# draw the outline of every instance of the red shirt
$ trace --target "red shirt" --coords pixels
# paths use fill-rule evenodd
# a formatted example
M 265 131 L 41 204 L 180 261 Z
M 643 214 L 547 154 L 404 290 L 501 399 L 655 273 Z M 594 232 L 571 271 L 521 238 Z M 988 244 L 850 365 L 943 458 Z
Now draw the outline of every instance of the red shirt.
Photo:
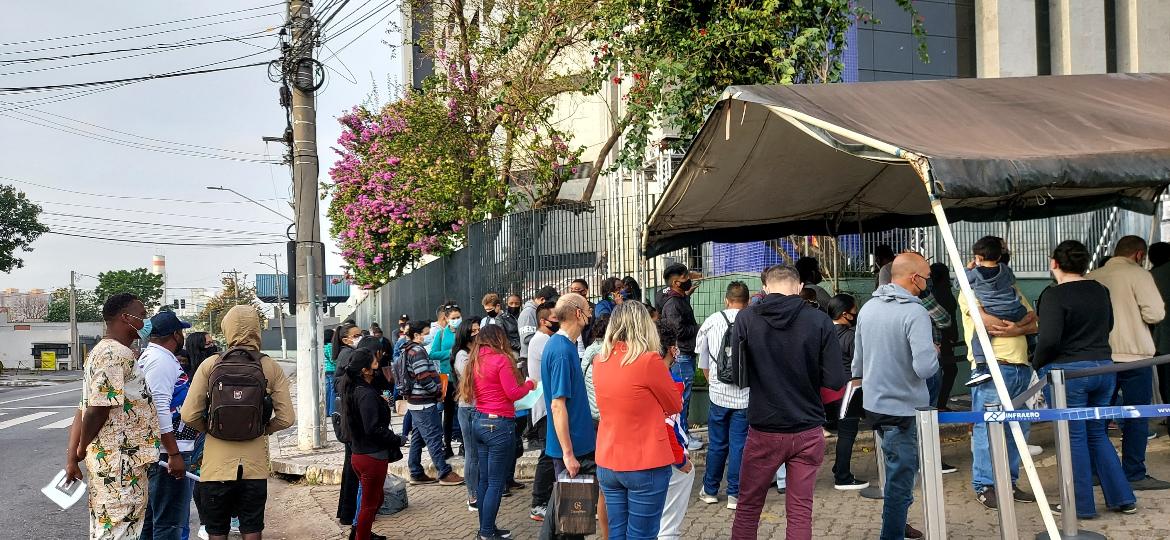
M 665 416 L 681 412 L 682 400 L 663 358 L 656 352 L 645 352 L 629 365 L 623 366 L 621 360 L 626 350 L 625 343 L 619 343 L 607 361 L 594 360 L 593 368 L 595 389 L 601 420 L 597 437 L 596 464 L 617 471 L 636 471 L 661 467 L 677 462 L 669 441 L 673 438 L 665 428 Z
M 509 357 L 488 347 L 482 347 L 479 352 L 478 361 L 474 375 L 476 409 L 483 414 L 494 414 L 508 418 L 514 418 L 516 413 L 514 403 L 528 394 L 536 385 L 529 379 L 522 384 L 516 379 L 513 363 Z

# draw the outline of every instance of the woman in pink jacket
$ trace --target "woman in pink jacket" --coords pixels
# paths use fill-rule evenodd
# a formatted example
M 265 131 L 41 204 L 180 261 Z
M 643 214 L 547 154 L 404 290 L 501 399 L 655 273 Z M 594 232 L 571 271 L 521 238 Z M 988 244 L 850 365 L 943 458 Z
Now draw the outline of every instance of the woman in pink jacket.
M 515 445 L 515 408 L 513 403 L 527 395 L 535 386 L 534 381 L 522 379 L 506 333 L 500 325 L 483 326 L 475 339 L 465 376 L 460 385 L 461 400 L 475 404 L 472 421 L 477 440 L 478 474 L 477 498 L 479 506 L 479 539 L 493 540 L 510 537 L 510 531 L 500 529 L 495 525 L 501 499 L 510 472 Z

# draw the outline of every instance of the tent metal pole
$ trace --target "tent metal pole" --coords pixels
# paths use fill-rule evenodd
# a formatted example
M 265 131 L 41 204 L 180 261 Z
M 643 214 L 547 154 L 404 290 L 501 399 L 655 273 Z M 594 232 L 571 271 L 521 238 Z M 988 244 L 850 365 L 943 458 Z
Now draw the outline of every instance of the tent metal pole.
M 979 306 L 965 272 L 955 271 L 956 276 L 962 295 L 962 299 L 968 309 L 975 335 L 986 354 L 987 361 L 1000 402 L 1006 412 L 1012 410 L 1012 398 L 1006 387 L 989 335 L 980 315 Z M 925 158 L 903 151 L 903 155 L 912 156 L 911 163 L 923 181 L 941 235 L 953 268 L 961 270 L 965 266 L 955 241 L 953 233 L 940 200 L 935 196 L 929 163 Z M 1018 422 L 1008 422 L 1018 454 L 1036 498 L 1042 519 L 1050 538 L 1059 538 L 1059 531 L 1021 428 Z

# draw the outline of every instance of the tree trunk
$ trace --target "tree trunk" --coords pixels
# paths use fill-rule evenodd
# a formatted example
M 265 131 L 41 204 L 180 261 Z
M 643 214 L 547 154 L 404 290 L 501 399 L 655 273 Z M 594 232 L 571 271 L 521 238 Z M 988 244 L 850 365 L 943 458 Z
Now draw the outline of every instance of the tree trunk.
M 632 112 L 628 111 L 625 116 L 618 123 L 601 149 L 595 162 L 588 181 L 582 195 L 581 202 L 587 203 L 590 202 L 593 196 L 598 178 L 605 164 L 607 157 L 631 120 L 632 116 Z

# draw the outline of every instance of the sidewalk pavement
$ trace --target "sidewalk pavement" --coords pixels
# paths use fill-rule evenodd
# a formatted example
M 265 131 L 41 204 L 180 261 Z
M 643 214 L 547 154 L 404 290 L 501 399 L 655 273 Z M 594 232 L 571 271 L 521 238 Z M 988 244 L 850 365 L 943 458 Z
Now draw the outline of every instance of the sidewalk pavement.
M 409 508 L 396 516 L 379 516 L 373 530 L 394 539 L 435 540 L 474 538 L 478 514 L 466 510 L 464 487 L 408 486 Z M 349 527 L 336 524 L 337 485 L 292 485 L 269 501 L 270 529 L 265 531 L 265 537 L 341 539 L 347 537 Z M 943 459 L 959 467 L 960 472 L 944 476 L 947 517 L 948 539 L 959 540 L 995 538 L 999 533 L 998 514 L 977 502 L 971 489 L 969 438 L 950 436 L 943 440 Z M 814 502 L 814 538 L 818 540 L 839 540 L 843 538 L 875 538 L 880 525 L 881 501 L 861 498 L 857 493 L 833 490 L 830 456 L 820 468 Z M 1101 516 L 1095 520 L 1081 522 L 1080 528 L 1099 532 L 1114 540 L 1144 540 L 1170 537 L 1166 530 L 1166 516 L 1170 514 L 1170 491 L 1138 491 L 1138 514 L 1128 516 L 1105 510 L 1098 490 L 1097 499 Z M 699 467 L 681 538 L 705 540 L 728 537 L 734 513 L 725 508 L 725 497 L 721 494 L 719 504 L 708 505 L 697 501 L 703 469 Z M 529 518 L 531 486 L 503 500 L 498 519 L 499 526 L 513 531 L 513 537 L 523 539 L 536 538 L 540 525 Z M 1044 446 L 1045 452 L 1036 458 L 1041 480 L 1052 503 L 1058 502 L 1055 460 L 1050 425 L 1038 425 L 1033 431 L 1032 442 Z M 784 498 L 770 490 L 761 520 L 758 538 L 783 538 L 785 526 Z M 1150 442 L 1147 460 L 1152 476 L 1170 479 L 1170 441 L 1163 426 L 1156 425 L 1160 437 Z M 1036 505 L 1016 503 L 1019 535 L 1029 537 L 1044 529 Z M 855 474 L 869 480 L 876 476 L 876 461 L 869 442 L 857 445 L 853 461 Z M 918 488 L 908 519 L 918 529 L 924 528 Z M 274 506 L 297 508 L 294 519 L 273 519 Z M 1020 486 L 1032 491 L 1023 480 Z
M 83 378 L 83 372 L 79 370 L 62 370 L 54 371 L 50 370 L 18 369 L 7 368 L 0 377 L 0 386 L 7 387 L 21 387 L 50 386 L 58 384 L 78 381 Z

